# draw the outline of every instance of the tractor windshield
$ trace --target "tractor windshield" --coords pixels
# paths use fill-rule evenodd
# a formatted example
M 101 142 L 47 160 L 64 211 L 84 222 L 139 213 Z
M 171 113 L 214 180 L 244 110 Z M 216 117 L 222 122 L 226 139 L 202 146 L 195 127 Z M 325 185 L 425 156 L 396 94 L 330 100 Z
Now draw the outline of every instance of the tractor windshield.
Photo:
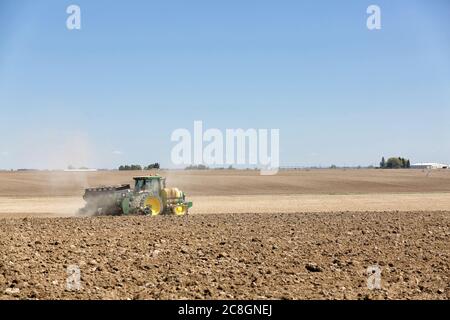
M 153 179 L 151 181 L 150 179 L 148 186 L 148 190 L 156 194 L 160 193 L 159 192 L 159 180 Z
M 137 191 L 141 191 L 142 190 L 144 185 L 144 181 L 142 180 L 136 180 L 135 186 L 135 190 Z
M 158 194 L 159 192 L 159 188 L 160 188 L 159 184 L 159 180 L 155 179 L 150 179 L 152 180 L 147 180 L 145 185 L 144 188 L 147 191 L 151 192 L 155 194 Z
M 137 179 L 136 182 L 135 186 L 135 190 L 136 192 L 145 191 L 150 192 L 154 194 L 159 194 L 160 190 L 160 183 L 158 179 Z

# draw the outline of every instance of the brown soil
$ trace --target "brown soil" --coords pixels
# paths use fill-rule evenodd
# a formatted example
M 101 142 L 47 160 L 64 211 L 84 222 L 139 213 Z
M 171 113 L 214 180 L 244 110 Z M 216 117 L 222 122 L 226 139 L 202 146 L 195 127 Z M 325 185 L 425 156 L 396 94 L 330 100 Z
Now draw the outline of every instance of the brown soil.
M 190 210 L 190 214 L 208 214 L 221 213 L 225 214 L 236 213 L 266 213 L 270 214 L 279 212 L 288 213 L 311 212 L 330 212 L 349 211 L 358 212 L 375 211 L 379 212 L 390 211 L 400 211 L 404 212 L 413 211 L 444 211 L 450 209 L 450 193 L 404 193 L 400 194 L 360 194 L 338 195 L 263 195 L 223 196 L 188 196 L 189 200 L 195 204 Z M 0 218 L 5 217 L 9 218 L 18 217 L 66 217 L 75 216 L 76 212 L 85 204 L 81 196 L 61 197 L 0 197 Z
M 0 219 L 0 298 L 64 299 L 68 298 L 107 299 L 177 299 L 181 298 L 210 299 L 228 298 L 233 299 L 265 298 L 286 299 L 450 299 L 450 287 L 449 245 L 450 239 L 450 212 L 364 213 L 338 213 L 268 214 L 193 215 L 186 218 L 159 217 L 46 218 Z M 70 265 L 78 265 L 81 272 L 81 289 L 77 291 L 66 290 L 66 268 Z M 381 290 L 368 290 L 366 268 L 377 264 L 381 269 Z
M 143 172 L 106 172 L 84 173 L 46 172 L 0 172 L 0 299 L 70 299 L 157 299 L 172 298 L 220 299 L 278 298 L 299 299 L 450 299 L 450 280 L 450 171 L 392 170 L 318 170 L 284 171 L 275 176 L 260 176 L 254 171 L 182 171 L 162 172 L 168 179 L 168 184 L 183 189 L 194 203 L 192 214 L 186 218 L 166 217 L 122 217 L 74 218 L 73 213 L 84 204 L 81 198 L 84 187 L 128 183 Z M 80 266 L 82 290 L 70 291 L 66 287 L 68 265 Z M 377 264 L 381 269 L 381 290 L 368 290 L 366 268 Z
M 191 196 L 220 195 L 220 196 L 235 195 L 297 194 L 356 194 L 379 193 L 411 193 L 450 192 L 450 170 L 435 170 L 431 171 L 415 170 L 345 170 L 337 169 L 335 170 L 314 170 L 280 171 L 276 176 L 260 176 L 258 171 L 226 170 L 194 171 L 163 171 L 159 173 L 166 177 L 168 185 L 178 187 Z M 101 171 L 84 173 L 70 172 L 0 172 L 0 196 L 81 196 L 84 188 L 102 185 L 133 183 L 132 177 L 149 172 Z

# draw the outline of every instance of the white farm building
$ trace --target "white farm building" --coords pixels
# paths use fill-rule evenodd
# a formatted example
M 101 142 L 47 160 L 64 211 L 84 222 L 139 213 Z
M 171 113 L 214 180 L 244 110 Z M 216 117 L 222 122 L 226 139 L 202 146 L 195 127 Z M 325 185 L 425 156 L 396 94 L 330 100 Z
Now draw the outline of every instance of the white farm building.
M 448 169 L 449 167 L 450 166 L 446 164 L 432 163 L 417 163 L 415 164 L 411 164 L 411 168 L 414 169 Z

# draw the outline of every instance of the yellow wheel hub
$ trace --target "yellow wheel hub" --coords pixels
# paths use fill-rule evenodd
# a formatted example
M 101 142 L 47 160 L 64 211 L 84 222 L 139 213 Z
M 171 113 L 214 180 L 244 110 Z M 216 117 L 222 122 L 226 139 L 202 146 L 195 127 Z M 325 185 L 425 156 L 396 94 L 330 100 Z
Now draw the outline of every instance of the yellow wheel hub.
M 162 204 L 161 200 L 157 197 L 154 196 L 150 196 L 146 198 L 144 202 L 144 206 L 150 208 L 150 214 L 153 216 L 159 215 L 161 213 L 162 209 Z
M 187 211 L 187 208 L 185 206 L 179 205 L 177 205 L 173 207 L 173 210 L 172 210 L 175 215 L 180 216 L 185 215 Z

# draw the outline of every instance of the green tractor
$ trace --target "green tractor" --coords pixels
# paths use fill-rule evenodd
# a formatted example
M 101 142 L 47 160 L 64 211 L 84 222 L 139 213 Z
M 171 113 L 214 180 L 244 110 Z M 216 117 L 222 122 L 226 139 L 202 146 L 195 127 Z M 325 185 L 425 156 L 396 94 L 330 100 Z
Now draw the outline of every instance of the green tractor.
M 86 202 L 85 208 L 80 209 L 79 213 L 83 215 L 147 215 L 156 216 L 162 214 L 170 214 L 180 216 L 188 214 L 188 210 L 192 207 L 192 202 L 187 202 L 185 198 L 185 194 L 177 188 L 166 188 L 165 179 L 158 175 L 153 175 L 149 176 L 144 176 L 134 177 L 135 185 L 133 191 L 129 184 L 114 186 L 91 188 L 86 189 L 83 198 Z

